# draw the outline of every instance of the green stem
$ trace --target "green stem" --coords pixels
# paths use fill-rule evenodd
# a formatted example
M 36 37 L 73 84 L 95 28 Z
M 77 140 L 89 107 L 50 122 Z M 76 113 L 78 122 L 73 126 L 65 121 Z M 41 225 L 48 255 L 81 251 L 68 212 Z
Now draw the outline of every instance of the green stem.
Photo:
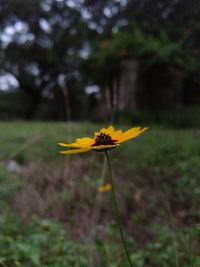
M 108 167 L 109 173 L 109 177 L 111 186 L 111 190 L 112 194 L 113 202 L 115 210 L 115 214 L 116 220 L 117 221 L 120 233 L 123 245 L 128 261 L 130 265 L 130 267 L 134 267 L 133 266 L 127 247 L 126 242 L 124 236 L 121 222 L 119 212 L 115 190 L 114 184 L 113 181 L 112 168 L 110 160 L 108 151 L 105 151 L 106 156 L 107 160 Z

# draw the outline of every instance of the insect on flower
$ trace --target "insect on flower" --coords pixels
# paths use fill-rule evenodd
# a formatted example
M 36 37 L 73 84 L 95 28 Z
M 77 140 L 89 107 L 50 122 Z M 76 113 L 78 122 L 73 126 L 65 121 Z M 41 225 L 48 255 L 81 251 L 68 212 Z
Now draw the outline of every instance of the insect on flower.
M 132 139 L 138 136 L 148 129 L 149 129 L 149 127 L 145 127 L 143 128 L 139 127 L 135 127 L 128 130 L 124 132 L 121 130 L 115 130 L 113 126 L 109 126 L 108 128 L 102 128 L 99 132 L 95 132 L 95 133 L 93 138 L 87 137 L 76 139 L 76 141 L 70 144 L 63 143 L 61 142 L 57 144 L 63 147 L 74 148 L 68 150 L 60 151 L 61 154 L 70 154 L 81 153 L 86 152 L 91 150 L 98 151 L 106 151 L 110 149 L 114 148 L 118 146 L 122 143 L 130 139 Z

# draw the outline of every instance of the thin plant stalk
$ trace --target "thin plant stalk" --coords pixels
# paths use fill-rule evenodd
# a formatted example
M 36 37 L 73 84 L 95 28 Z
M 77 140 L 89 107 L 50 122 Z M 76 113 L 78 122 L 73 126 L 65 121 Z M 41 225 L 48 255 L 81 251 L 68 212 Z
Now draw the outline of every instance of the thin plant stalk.
M 108 151 L 105 151 L 105 153 L 107 160 L 108 168 L 109 172 L 109 176 L 111 187 L 112 196 L 115 212 L 115 216 L 119 229 L 123 245 L 125 251 L 130 267 L 133 267 L 133 265 L 128 251 L 125 239 L 123 232 L 122 226 L 120 218 L 118 204 L 117 205 L 117 200 L 116 196 L 115 189 L 113 181 L 112 169 L 111 162 L 110 160 Z
M 89 237 L 90 245 L 93 245 L 95 236 L 96 234 L 96 227 L 100 214 L 100 210 L 102 202 L 102 194 L 99 194 L 97 193 L 95 198 L 93 210 L 91 218 L 91 224 L 89 226 L 90 232 Z M 104 159 L 103 166 L 101 173 L 101 182 L 103 185 L 104 179 L 105 181 L 106 165 L 106 159 Z M 91 249 L 90 257 L 90 261 L 92 264 L 92 251 Z

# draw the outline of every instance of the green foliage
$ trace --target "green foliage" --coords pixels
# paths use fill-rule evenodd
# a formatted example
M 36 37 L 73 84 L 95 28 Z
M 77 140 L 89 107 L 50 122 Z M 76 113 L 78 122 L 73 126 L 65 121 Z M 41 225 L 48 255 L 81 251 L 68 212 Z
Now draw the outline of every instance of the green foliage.
M 5 168 L 3 164 L 1 162 L 0 164 L 0 203 L 0 211 L 2 208 L 6 208 L 8 204 L 9 203 L 13 201 L 13 197 L 17 189 L 18 189 L 22 186 L 22 182 L 20 181 L 16 175 L 12 174 L 7 170 Z
M 3 144 L 1 154 L 0 179 L 0 265 L 10 267 L 16 266 L 45 267 L 69 266 L 76 267 L 129 267 L 126 258 L 121 248 L 117 227 L 113 220 L 113 212 L 110 203 L 109 192 L 103 195 L 98 223 L 94 225 L 94 229 L 90 229 L 92 212 L 94 207 L 96 187 L 101 183 L 100 174 L 102 169 L 103 159 L 102 154 L 90 153 L 81 156 L 77 155 L 67 161 L 60 158 L 56 144 L 59 141 L 70 141 L 79 136 L 92 135 L 93 131 L 99 129 L 102 125 L 74 123 L 67 125 L 63 123 L 43 123 L 7 122 L 0 125 L 0 138 Z M 132 141 L 127 142 L 111 153 L 117 190 L 117 195 L 120 200 L 120 212 L 130 253 L 136 267 L 154 266 L 159 267 L 199 267 L 200 261 L 199 252 L 199 201 L 200 183 L 199 179 L 200 167 L 200 146 L 197 140 L 200 130 L 188 129 L 177 130 L 164 128 L 159 128 L 150 125 L 151 129 L 142 136 Z M 50 183 L 51 202 L 49 206 L 54 206 L 59 211 L 62 202 L 61 220 L 53 219 L 50 208 L 40 215 L 32 211 L 30 206 L 30 217 L 23 221 L 24 205 L 20 209 L 15 206 L 20 197 L 25 197 L 26 189 L 32 187 L 42 196 L 44 191 L 40 191 Z M 5 169 L 5 161 L 11 158 L 15 159 L 26 172 L 19 174 L 14 174 Z M 85 233 L 77 236 L 77 230 L 82 227 L 86 227 L 85 222 L 88 227 Z M 89 238 L 90 231 L 98 231 L 92 243 Z M 31 176 L 28 176 L 28 168 L 31 163 L 36 165 L 35 169 L 30 169 Z M 69 168 L 65 177 L 63 165 Z M 30 195 L 31 200 L 34 204 L 36 199 Z M 49 195 L 45 194 L 43 201 Z M 115 127 L 124 129 L 125 125 L 121 127 Z
M 74 242 L 69 240 L 66 229 L 54 221 L 36 219 L 28 225 L 21 224 L 17 217 L 12 214 L 7 214 L 0 217 L 0 225 L 1 231 L 0 244 L 1 248 L 0 255 L 0 262 L 6 266 L 52 266 L 50 267 L 59 266 L 77 266 L 84 267 L 88 266 L 88 262 L 86 258 L 85 249 L 83 245 L 79 245 Z
M 198 1 L 159 1 L 152 0 L 147 5 L 145 0 L 137 1 L 79 1 L 78 5 L 62 1 L 33 0 L 17 2 L 2 0 L 0 4 L 1 37 L 0 48 L 1 57 L 0 66 L 0 74 L 2 78 L 6 74 L 12 75 L 18 82 L 18 89 L 22 92 L 0 92 L 0 119 L 22 118 L 29 119 L 46 119 L 63 120 L 70 118 L 75 120 L 90 117 L 94 110 L 88 106 L 90 101 L 84 90 L 85 86 L 91 83 L 99 84 L 102 89 L 108 88 L 112 90 L 114 79 L 119 79 L 126 60 L 135 59 L 140 63 L 140 72 L 159 64 L 173 70 L 173 79 L 176 75 L 180 82 L 188 78 L 192 80 L 188 88 L 190 95 L 197 95 L 198 91 L 192 92 L 191 88 L 199 88 L 199 22 L 195 13 L 199 12 Z M 168 79 L 162 80 L 166 73 L 166 68 L 157 69 L 153 82 L 151 95 L 163 89 L 162 85 L 154 86 L 157 80 L 165 84 Z M 182 70 L 183 77 L 178 77 L 176 70 Z M 66 110 L 70 107 L 71 116 L 66 116 Z M 160 94 L 155 104 L 160 108 L 158 104 L 161 98 Z M 149 81 L 144 86 L 148 90 Z M 146 92 L 142 90 L 142 94 L 146 96 Z M 182 83 L 182 89 L 186 86 Z M 165 106 L 161 100 L 161 105 Z M 142 88 L 141 84 L 138 88 Z
M 95 68 L 100 71 L 103 71 L 103 68 L 109 69 L 110 68 L 116 68 L 117 63 L 118 67 L 122 60 L 127 59 L 134 58 L 138 58 L 142 64 L 146 66 L 150 66 L 156 63 L 169 64 L 167 65 L 173 66 L 180 67 L 188 71 L 195 70 L 199 66 L 199 62 L 196 53 L 191 49 L 185 47 L 185 40 L 184 38 L 177 40 L 172 39 L 165 31 L 161 31 L 159 35 L 148 34 L 143 32 L 139 27 L 135 27 L 130 31 L 121 31 L 114 33 L 110 39 L 102 41 L 98 41 L 94 47 L 89 62 L 95 62 Z
M 27 225 L 22 225 L 14 214 L 8 213 L 0 218 L 0 225 L 1 231 L 0 244 L 1 248 L 0 255 L 0 263 L 8 267 L 13 266 L 37 266 L 52 267 L 57 266 L 92 267 L 88 255 L 92 249 L 89 245 L 78 243 L 69 239 L 69 235 L 67 229 L 54 221 L 37 219 L 37 218 Z M 195 242 L 195 237 L 194 233 L 191 234 L 188 228 L 185 232 L 173 234 L 167 229 L 160 225 L 149 225 L 148 227 L 155 237 L 154 241 L 149 242 L 142 250 L 133 244 L 129 247 L 136 251 L 131 253 L 131 257 L 136 267 L 143 267 L 149 264 L 153 266 L 173 267 L 177 266 L 176 257 L 178 256 L 181 266 L 186 267 L 199 267 L 200 258 L 197 258 L 194 253 L 198 251 L 198 246 Z M 116 244 L 111 242 L 107 243 L 102 240 L 97 240 L 95 245 L 99 258 L 98 263 L 94 266 L 117 267 L 128 267 L 125 256 L 116 258 L 118 251 Z
M 115 121 L 118 123 L 139 124 L 143 122 L 145 122 L 148 124 L 155 124 L 166 127 L 181 128 L 199 128 L 200 126 L 200 109 L 197 105 L 193 107 L 187 107 L 176 110 L 168 111 L 162 111 L 135 110 L 133 113 L 129 111 L 117 112 L 116 111 L 115 117 Z

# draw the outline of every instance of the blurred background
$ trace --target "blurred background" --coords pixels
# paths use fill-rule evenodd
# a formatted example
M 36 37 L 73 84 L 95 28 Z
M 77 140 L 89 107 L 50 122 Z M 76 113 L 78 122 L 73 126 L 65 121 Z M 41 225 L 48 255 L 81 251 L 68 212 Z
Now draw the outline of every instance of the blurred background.
M 115 112 L 116 119 L 120 118 L 129 121 L 142 119 L 159 122 L 164 122 L 178 126 L 200 126 L 198 105 L 200 101 L 199 56 L 199 24 L 198 17 L 200 10 L 200 1 L 168 0 L 131 1 L 125 0 L 108 1 L 76 0 L 44 1 L 34 0 L 22 1 L 2 0 L 0 7 L 1 26 L 0 35 L 1 62 L 0 67 L 0 119 L 55 120 L 81 120 L 90 119 L 98 121 L 107 119 L 111 109 Z
M 120 149 L 112 151 L 113 164 L 123 226 L 125 230 L 132 259 L 136 267 L 200 267 L 199 241 L 200 231 L 196 226 L 200 221 L 199 205 L 200 183 L 199 175 L 200 171 L 200 74 L 200 0 L 25 0 L 0 0 L 0 7 L 0 207 L 0 266 L 87 267 L 128 267 L 122 250 L 110 198 L 110 192 L 98 193 L 98 187 L 107 182 L 107 172 L 103 154 L 93 152 L 83 155 L 65 157 L 58 155 L 57 141 L 71 142 L 77 137 L 92 136 L 94 131 L 98 130 L 112 122 L 118 128 L 127 129 L 136 125 L 151 126 L 151 129 L 140 137 L 123 145 Z

